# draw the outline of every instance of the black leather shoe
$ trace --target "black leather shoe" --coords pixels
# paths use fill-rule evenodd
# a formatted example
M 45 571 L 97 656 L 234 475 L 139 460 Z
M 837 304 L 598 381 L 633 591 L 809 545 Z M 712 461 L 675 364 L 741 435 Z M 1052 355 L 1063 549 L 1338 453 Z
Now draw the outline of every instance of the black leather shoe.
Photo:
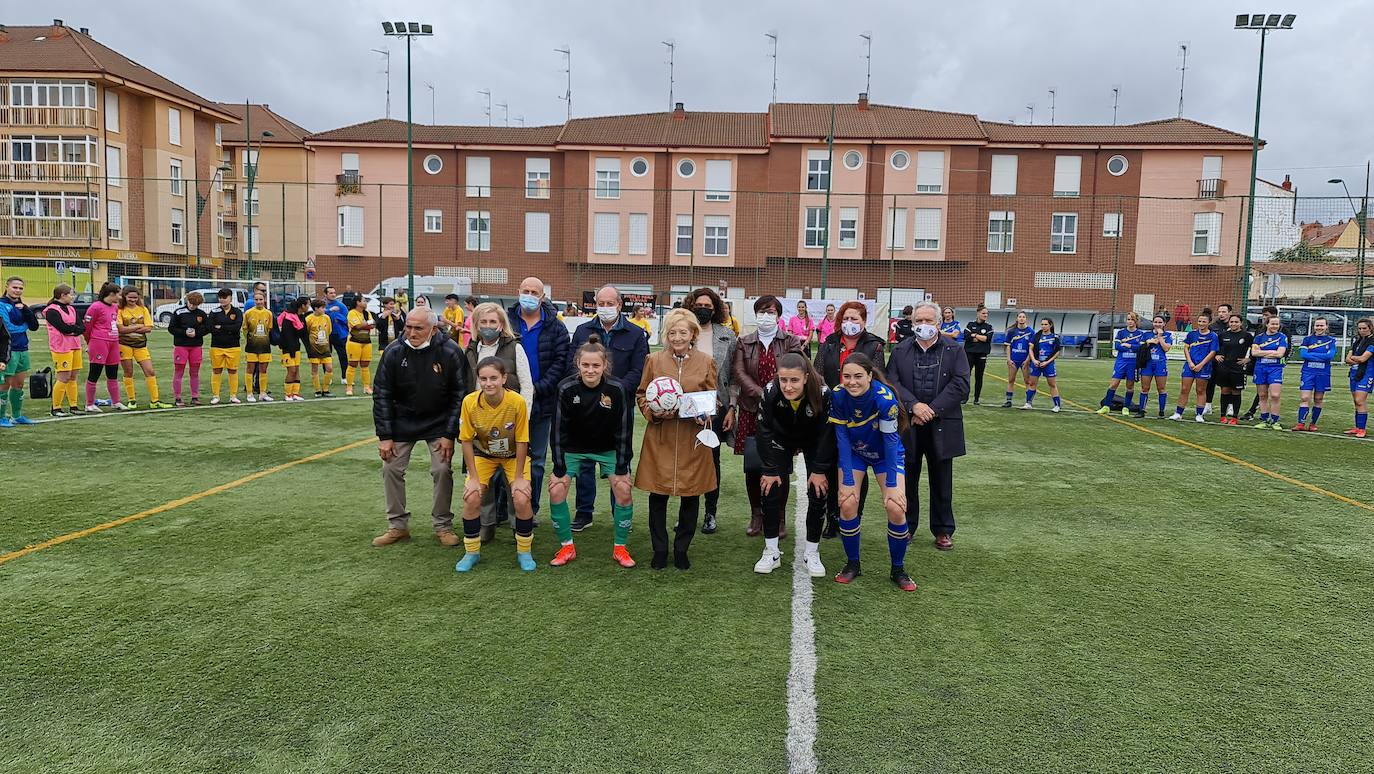
M 576 514 L 571 524 L 571 528 L 573 532 L 581 532 L 593 524 L 593 518 L 591 514 L 580 514 Z
M 702 534 L 712 534 L 716 532 L 718 527 L 717 522 L 716 515 L 712 513 L 709 513 L 705 516 L 701 530 Z
M 651 561 L 651 568 L 656 569 L 664 569 L 667 564 L 667 556 L 666 552 L 654 552 Z
M 683 552 L 674 552 L 674 566 L 680 570 L 689 570 L 691 565 L 687 553 Z

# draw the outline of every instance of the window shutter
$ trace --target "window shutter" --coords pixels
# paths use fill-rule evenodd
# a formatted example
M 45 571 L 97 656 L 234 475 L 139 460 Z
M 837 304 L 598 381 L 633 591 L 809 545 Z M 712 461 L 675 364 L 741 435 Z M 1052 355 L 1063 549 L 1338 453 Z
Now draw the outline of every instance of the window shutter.
M 1202 163 L 1202 179 L 1217 179 L 1221 177 L 1222 173 L 1222 157 L 1215 155 L 1203 156 Z
M 355 173 L 359 171 L 359 154 L 355 153 L 341 153 L 341 173 Z M 252 151 L 253 162 L 256 163 L 257 151 Z
M 466 160 L 466 195 L 470 197 L 485 197 L 491 195 L 490 158 L 469 156 Z
M 917 192 L 937 192 L 942 190 L 944 177 L 944 153 L 940 151 L 919 151 L 917 155 Z
M 550 159 L 546 158 L 528 158 L 526 161 L 526 173 L 542 173 L 546 174 L 550 173 Z
M 1210 255 L 1220 255 L 1220 250 L 1219 241 L 1221 230 L 1222 213 L 1218 212 L 1212 212 L 1205 215 L 1206 221 L 1206 226 L 1208 231 L 1207 238 L 1207 253 Z
M 598 172 L 620 172 L 620 159 L 616 157 L 597 157 L 595 170 Z
M 1016 195 L 1017 177 L 1018 157 L 1014 155 L 994 155 L 992 159 L 990 193 L 994 195 Z
M 934 208 L 918 208 L 915 212 L 915 240 L 938 240 L 940 236 L 941 210 Z
M 181 145 L 181 113 L 179 109 L 175 108 L 168 108 L 168 136 L 170 144 Z
M 596 213 L 594 223 L 594 252 L 604 254 L 616 254 L 620 252 L 618 243 L 619 237 L 619 215 L 615 213 Z
M 1062 195 L 1077 196 L 1080 190 L 1081 156 L 1056 156 L 1053 191 L 1054 195 Z
M 884 241 L 889 248 L 898 249 L 905 249 L 905 237 L 907 217 L 907 211 L 902 208 L 889 208 L 888 222 L 885 229 Z
M 550 213 L 534 212 L 527 212 L 525 219 L 525 251 L 547 253 L 549 249 Z
M 634 255 L 646 255 L 648 251 L 648 225 L 649 221 L 647 213 L 630 213 L 629 218 L 629 254 Z
M 712 194 L 723 194 L 728 196 L 732 186 L 731 160 L 706 160 L 706 187 L 708 196 Z

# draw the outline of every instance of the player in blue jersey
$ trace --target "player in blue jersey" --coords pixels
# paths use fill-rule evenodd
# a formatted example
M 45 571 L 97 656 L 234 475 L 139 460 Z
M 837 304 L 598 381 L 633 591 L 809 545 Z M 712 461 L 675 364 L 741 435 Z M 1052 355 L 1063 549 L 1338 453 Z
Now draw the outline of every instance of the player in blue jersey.
M 833 392 L 829 415 L 835 431 L 838 460 L 838 497 L 840 508 L 840 534 L 848 562 L 834 580 L 847 585 L 860 575 L 860 518 L 858 510 L 862 481 L 870 467 L 880 487 L 888 522 L 888 541 L 891 560 L 891 578 L 901 591 L 916 591 L 916 586 L 904 568 L 904 558 L 909 540 L 906 510 L 904 451 L 901 436 L 908 423 L 906 412 L 883 374 L 866 355 L 855 353 L 846 360 L 841 371 L 842 389 Z
M 1182 370 L 1180 393 L 1174 412 L 1169 418 L 1174 421 L 1180 421 L 1191 390 L 1195 395 L 1195 421 L 1201 423 L 1206 421 L 1203 416 L 1206 403 L 1205 396 L 1206 386 L 1212 375 L 1213 361 L 1218 351 L 1218 336 L 1210 330 L 1210 316 L 1202 312 L 1196 319 L 1194 329 L 1188 332 L 1184 341 L 1185 364 Z
M 1293 432 L 1315 432 L 1323 409 L 1324 399 L 1331 386 L 1331 365 L 1336 355 L 1337 343 L 1335 338 L 1329 335 L 1329 323 L 1326 317 L 1318 317 L 1313 322 L 1313 333 L 1303 338 L 1298 348 L 1302 359 L 1300 375 L 1300 401 L 1297 420 Z
M 1343 434 L 1365 439 L 1368 416 L 1368 396 L 1374 389 L 1374 319 L 1364 318 L 1356 323 L 1356 339 L 1351 343 L 1344 362 L 1350 365 L 1349 382 L 1354 408 L 1354 426 Z
M 1024 381 L 1030 350 L 1030 342 L 1035 332 L 1029 325 L 1026 312 L 1017 312 L 1014 325 L 1006 331 L 1006 354 L 1008 370 L 1006 392 L 1003 408 L 1011 408 L 1015 387 L 1017 374 L 1022 372 Z
M 1106 415 L 1112 411 L 1117 388 L 1122 381 L 1126 381 L 1126 392 L 1121 413 L 1128 416 L 1134 396 L 1134 386 L 1138 376 L 1138 354 L 1148 337 L 1147 332 L 1139 328 L 1139 315 L 1134 311 L 1127 315 L 1126 328 L 1117 331 L 1114 337 L 1114 347 L 1116 354 L 1111 381 L 1097 413 Z
M 1282 429 L 1279 423 L 1280 401 L 1282 387 L 1284 361 L 1289 345 L 1288 336 L 1281 332 L 1281 320 L 1278 315 L 1268 318 L 1265 331 L 1256 335 L 1250 352 L 1255 359 L 1254 382 L 1258 395 L 1261 420 L 1255 427 L 1265 429 Z
M 1168 365 L 1167 354 L 1173 347 L 1173 334 L 1165 329 L 1167 323 L 1161 315 L 1155 315 L 1152 321 L 1152 329 L 1143 346 L 1141 358 L 1143 362 L 1140 371 L 1140 387 L 1139 402 L 1132 415 L 1137 418 L 1143 418 L 1152 384 L 1156 389 L 1158 400 L 1158 417 L 1162 419 L 1166 415 Z
M 1021 409 L 1028 410 L 1032 408 L 1040 377 L 1044 378 L 1049 386 L 1053 402 L 1052 411 L 1059 414 L 1061 407 L 1061 399 L 1057 386 L 1056 362 L 1062 350 L 1062 337 L 1056 333 L 1053 322 L 1050 318 L 1042 318 L 1039 330 L 1033 335 L 1029 358 L 1029 368 L 1026 380 L 1026 400 Z
M 950 343 L 962 343 L 964 338 L 963 329 L 961 325 L 955 318 L 955 313 L 953 307 L 945 306 L 941 310 L 942 320 L 938 327 L 939 334 L 947 338 Z

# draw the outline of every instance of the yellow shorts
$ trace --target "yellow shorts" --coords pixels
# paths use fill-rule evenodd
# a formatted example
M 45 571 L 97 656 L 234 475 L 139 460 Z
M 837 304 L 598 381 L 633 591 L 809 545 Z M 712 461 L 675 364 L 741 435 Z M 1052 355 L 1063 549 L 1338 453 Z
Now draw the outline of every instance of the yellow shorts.
M 347 360 L 351 363 L 359 362 L 362 363 L 370 363 L 373 355 L 373 345 L 369 343 L 365 344 L 348 341 L 346 344 L 346 350 Z
M 241 357 L 241 349 L 237 347 L 231 348 L 218 348 L 212 347 L 210 351 L 211 355 L 211 363 L 212 369 L 222 369 L 237 370 Z
M 262 363 L 266 364 L 271 362 L 271 353 L 246 353 L 244 357 L 247 363 Z
M 329 355 L 322 357 L 311 357 L 307 359 L 310 365 L 319 365 L 330 366 L 332 359 Z
M 149 349 L 145 346 L 136 348 L 120 344 L 120 355 L 121 361 L 128 361 L 141 362 L 151 360 L 151 355 Z
M 497 459 L 480 456 L 476 456 L 474 460 L 475 466 L 475 472 L 481 485 L 487 486 L 498 469 L 503 470 L 508 484 L 515 480 L 516 462 L 514 458 Z
M 285 367 L 299 367 L 301 363 L 301 356 L 299 352 L 295 353 L 282 353 L 280 357 L 282 365 Z
M 50 352 L 52 358 L 54 371 L 59 373 L 80 370 L 83 365 L 83 355 L 80 349 L 69 352 L 61 353 Z

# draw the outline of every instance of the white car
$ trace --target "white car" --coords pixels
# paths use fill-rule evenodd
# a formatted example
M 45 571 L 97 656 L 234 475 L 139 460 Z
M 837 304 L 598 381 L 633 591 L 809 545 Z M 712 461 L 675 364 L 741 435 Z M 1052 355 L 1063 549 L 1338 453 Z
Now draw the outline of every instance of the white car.
M 154 311 L 154 320 L 164 325 L 169 323 L 175 310 L 185 304 L 185 294 L 179 301 L 157 306 Z M 201 288 L 187 291 L 187 295 L 192 292 L 198 292 L 203 296 L 204 300 L 202 307 L 207 309 L 218 305 L 218 293 L 221 288 Z M 240 309 L 244 308 L 247 298 L 248 290 L 237 288 L 230 288 L 233 294 L 232 305 Z

